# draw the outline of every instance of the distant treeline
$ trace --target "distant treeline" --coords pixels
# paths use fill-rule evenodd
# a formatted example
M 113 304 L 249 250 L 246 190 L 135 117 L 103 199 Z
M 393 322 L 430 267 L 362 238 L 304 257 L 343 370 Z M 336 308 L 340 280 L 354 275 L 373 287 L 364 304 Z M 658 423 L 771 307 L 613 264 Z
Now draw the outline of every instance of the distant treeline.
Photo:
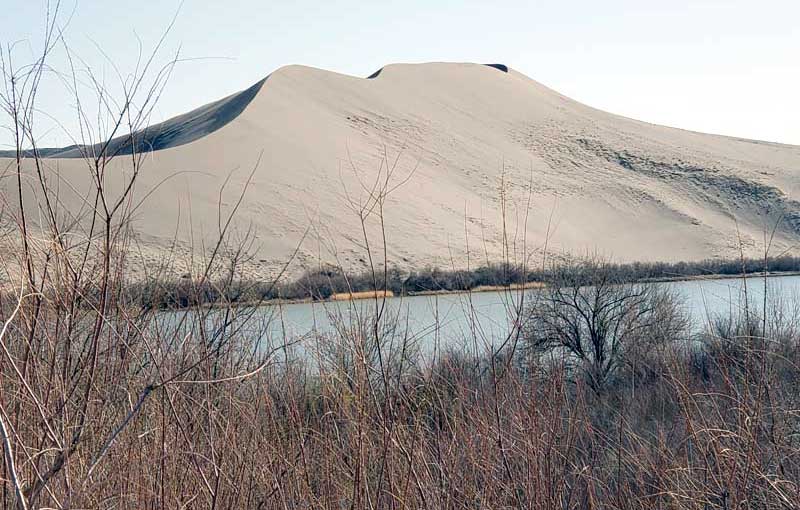
M 449 270 L 431 267 L 410 272 L 391 267 L 387 272 L 349 274 L 332 267 L 306 272 L 294 281 L 284 282 L 240 281 L 223 285 L 210 282 L 200 284 L 188 278 L 170 282 L 152 280 L 130 286 L 127 291 L 131 304 L 149 308 L 181 308 L 219 303 L 253 303 L 276 300 L 324 300 L 341 293 L 387 290 L 398 296 L 437 292 L 467 291 L 483 287 L 502 287 L 531 282 L 547 283 L 552 275 L 552 269 L 528 268 L 511 264 L 493 264 L 469 270 Z M 617 282 L 642 282 L 716 275 L 735 276 L 753 274 L 800 271 L 800 258 L 787 255 L 765 261 L 761 259 L 736 259 L 722 260 L 712 259 L 696 262 L 641 262 L 618 264 L 608 262 L 607 269 Z

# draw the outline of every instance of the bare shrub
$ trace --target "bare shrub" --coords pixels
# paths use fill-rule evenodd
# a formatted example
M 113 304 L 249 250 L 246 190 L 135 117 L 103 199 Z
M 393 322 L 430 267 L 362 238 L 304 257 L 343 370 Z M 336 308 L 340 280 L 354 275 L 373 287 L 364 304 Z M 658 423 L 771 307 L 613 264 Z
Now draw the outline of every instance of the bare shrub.
M 618 277 L 607 262 L 595 258 L 569 262 L 554 267 L 545 289 L 536 293 L 528 306 L 525 330 L 526 345 L 529 353 L 535 357 L 551 355 L 563 356 L 597 393 L 602 393 L 604 388 L 623 368 L 624 364 L 635 362 L 635 357 L 643 358 L 648 351 L 672 340 L 685 329 L 685 321 L 678 309 L 673 295 L 666 290 L 656 286 L 626 283 Z

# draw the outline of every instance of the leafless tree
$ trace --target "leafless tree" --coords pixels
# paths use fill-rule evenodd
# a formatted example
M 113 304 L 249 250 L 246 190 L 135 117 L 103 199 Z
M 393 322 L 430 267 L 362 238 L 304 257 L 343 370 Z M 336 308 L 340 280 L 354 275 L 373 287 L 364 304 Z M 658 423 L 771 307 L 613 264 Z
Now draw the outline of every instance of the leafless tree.
M 676 311 L 674 298 L 666 289 L 653 285 L 626 283 L 616 274 L 612 265 L 596 256 L 561 263 L 553 267 L 544 290 L 535 293 L 528 307 L 525 329 L 526 345 L 530 353 L 537 356 L 547 353 L 562 355 L 597 393 L 602 393 L 606 385 L 631 357 L 632 352 L 654 347 L 659 341 L 671 341 L 675 332 L 682 331 L 685 321 Z

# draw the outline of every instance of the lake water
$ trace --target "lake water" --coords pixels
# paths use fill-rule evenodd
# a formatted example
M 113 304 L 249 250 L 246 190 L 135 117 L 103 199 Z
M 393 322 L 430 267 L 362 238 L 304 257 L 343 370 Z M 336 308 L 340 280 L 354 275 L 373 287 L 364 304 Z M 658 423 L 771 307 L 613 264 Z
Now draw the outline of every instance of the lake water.
M 531 295 L 519 291 L 446 294 L 391 298 L 386 300 L 381 323 L 381 337 L 389 342 L 411 341 L 425 351 L 450 347 L 482 350 L 490 346 L 498 347 L 506 339 L 513 326 L 521 300 L 531 300 Z M 262 334 L 273 345 L 286 339 L 290 341 L 314 338 L 322 339 L 374 323 L 376 304 L 374 300 L 303 303 L 264 306 L 256 312 L 262 319 Z M 669 287 L 681 297 L 682 305 L 696 328 L 716 316 L 739 316 L 743 309 L 745 284 L 742 279 L 712 279 L 651 284 Z M 800 317 L 795 308 L 800 301 L 800 276 L 775 276 L 766 279 L 766 293 L 769 308 L 776 307 L 789 317 Z M 765 279 L 756 277 L 749 277 L 746 284 L 751 310 L 759 313 L 763 306 Z

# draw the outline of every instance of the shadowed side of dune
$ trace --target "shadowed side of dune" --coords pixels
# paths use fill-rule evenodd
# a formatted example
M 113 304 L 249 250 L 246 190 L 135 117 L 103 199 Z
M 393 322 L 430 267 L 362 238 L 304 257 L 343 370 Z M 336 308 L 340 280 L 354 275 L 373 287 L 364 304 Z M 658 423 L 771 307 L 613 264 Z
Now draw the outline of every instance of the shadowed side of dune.
M 505 73 L 508 73 L 509 69 L 507 65 L 498 63 L 495 63 L 491 64 L 484 64 L 485 66 L 493 68 L 501 71 Z
M 39 156 L 51 158 L 78 158 L 86 155 L 96 156 L 105 150 L 106 155 L 126 155 L 135 152 L 148 152 L 171 148 L 190 143 L 218 130 L 238 117 L 250 103 L 262 87 L 268 76 L 245 90 L 157 124 L 148 127 L 135 133 L 114 138 L 107 144 L 96 144 L 92 146 L 83 146 L 74 145 L 62 148 L 48 148 L 38 149 Z M 16 156 L 16 151 L 0 151 L 0 157 L 12 158 Z M 33 151 L 25 151 L 23 157 L 33 157 Z

